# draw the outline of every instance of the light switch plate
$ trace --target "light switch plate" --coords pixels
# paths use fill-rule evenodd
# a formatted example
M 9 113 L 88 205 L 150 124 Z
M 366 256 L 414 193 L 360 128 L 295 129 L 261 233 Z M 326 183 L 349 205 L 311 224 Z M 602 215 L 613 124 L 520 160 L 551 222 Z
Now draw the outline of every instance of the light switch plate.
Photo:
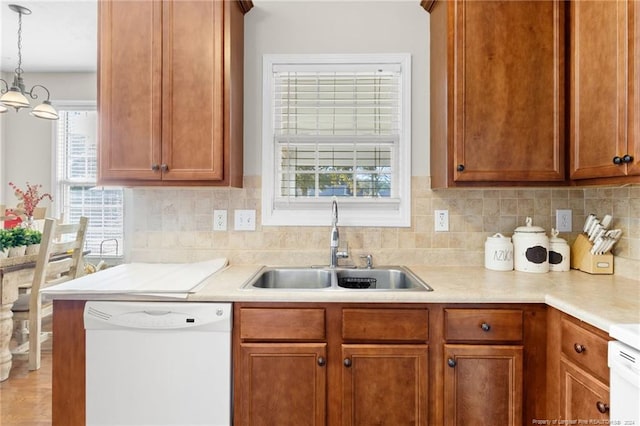
M 255 231 L 256 227 L 256 210 L 235 210 L 235 214 L 234 221 L 235 230 L 250 231 Z

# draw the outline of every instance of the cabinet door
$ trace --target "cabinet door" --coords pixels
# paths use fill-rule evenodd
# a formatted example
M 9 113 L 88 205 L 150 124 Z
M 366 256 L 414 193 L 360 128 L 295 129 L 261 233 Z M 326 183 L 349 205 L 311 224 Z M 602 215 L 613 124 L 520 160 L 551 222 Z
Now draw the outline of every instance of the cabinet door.
M 583 1 L 570 1 L 570 29 L 571 35 L 570 70 L 570 144 L 571 148 L 570 173 L 572 179 L 624 176 L 627 172 L 627 166 L 623 164 L 616 165 L 612 159 L 628 154 L 628 114 L 629 55 L 628 44 L 629 16 L 628 11 L 634 1 L 618 0 Z
M 324 425 L 326 406 L 326 344 L 320 343 L 276 344 L 277 343 L 255 344 L 240 344 L 240 364 L 236 369 L 236 377 L 241 381 L 236 401 L 239 406 L 238 415 L 235 420 L 236 425 L 292 426 L 307 425 Z
M 163 26 L 163 128 L 162 151 L 163 162 L 167 167 L 163 174 L 163 180 L 219 180 L 223 179 L 224 103 L 224 8 L 227 2 L 207 0 L 187 1 L 164 1 Z
M 453 69 L 455 78 L 449 100 L 453 118 L 453 165 L 454 181 L 564 181 L 564 6 L 562 1 L 455 1 L 450 7 L 455 7 L 455 44 L 453 48 Z
M 161 111 L 162 1 L 125 1 L 109 0 L 98 2 L 99 12 L 99 87 L 98 97 L 99 127 L 98 178 L 100 182 L 131 179 L 142 180 L 158 180 L 161 174 L 151 169 L 153 165 L 161 165 Z
M 444 345 L 444 413 L 445 425 L 503 425 L 520 426 L 523 422 L 522 410 L 523 406 L 523 350 L 521 346 L 461 345 Z
M 342 425 L 426 425 L 428 413 L 428 345 L 366 345 L 342 345 L 343 361 L 342 372 Z
M 562 358 L 560 365 L 561 379 L 560 400 L 561 418 L 565 420 L 609 420 L 609 388 L 604 384 L 569 360 Z

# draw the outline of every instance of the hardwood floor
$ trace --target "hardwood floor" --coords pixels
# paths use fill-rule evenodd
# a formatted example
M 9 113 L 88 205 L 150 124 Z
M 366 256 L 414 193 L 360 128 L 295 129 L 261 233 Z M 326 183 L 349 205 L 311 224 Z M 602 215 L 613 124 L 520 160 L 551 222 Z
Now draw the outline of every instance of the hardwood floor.
M 43 343 L 41 358 L 41 368 L 36 371 L 29 372 L 27 359 L 19 360 L 14 358 L 8 380 L 0 382 L 0 426 L 40 426 L 51 425 L 52 369 L 52 354 L 51 350 L 52 340 Z M 50 330 L 50 319 L 46 319 L 43 323 L 43 329 Z

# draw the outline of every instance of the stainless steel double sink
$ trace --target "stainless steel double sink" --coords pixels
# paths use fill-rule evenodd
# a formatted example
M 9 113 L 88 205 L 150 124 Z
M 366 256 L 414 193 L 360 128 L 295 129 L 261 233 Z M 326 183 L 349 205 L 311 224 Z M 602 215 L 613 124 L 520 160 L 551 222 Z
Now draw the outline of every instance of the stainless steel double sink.
M 264 267 L 242 287 L 243 289 L 262 290 L 314 290 L 318 291 L 335 290 L 377 291 L 433 291 L 433 289 L 407 268 L 402 266 L 386 266 L 367 269 L 334 268 L 322 267 Z

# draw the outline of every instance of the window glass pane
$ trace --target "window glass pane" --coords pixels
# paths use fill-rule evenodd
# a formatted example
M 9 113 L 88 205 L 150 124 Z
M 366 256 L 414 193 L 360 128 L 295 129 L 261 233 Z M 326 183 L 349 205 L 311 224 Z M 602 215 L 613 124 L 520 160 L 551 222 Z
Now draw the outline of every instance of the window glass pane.
M 97 145 L 96 132 L 97 114 L 95 110 L 61 110 L 57 126 L 57 164 L 58 198 L 57 203 L 59 212 L 67 223 L 77 223 L 81 216 L 86 216 L 88 220 L 85 249 L 90 250 L 92 255 L 122 256 L 123 240 L 123 225 L 124 219 L 123 200 L 124 196 L 122 188 L 114 187 L 106 188 L 96 187 L 97 175 Z

